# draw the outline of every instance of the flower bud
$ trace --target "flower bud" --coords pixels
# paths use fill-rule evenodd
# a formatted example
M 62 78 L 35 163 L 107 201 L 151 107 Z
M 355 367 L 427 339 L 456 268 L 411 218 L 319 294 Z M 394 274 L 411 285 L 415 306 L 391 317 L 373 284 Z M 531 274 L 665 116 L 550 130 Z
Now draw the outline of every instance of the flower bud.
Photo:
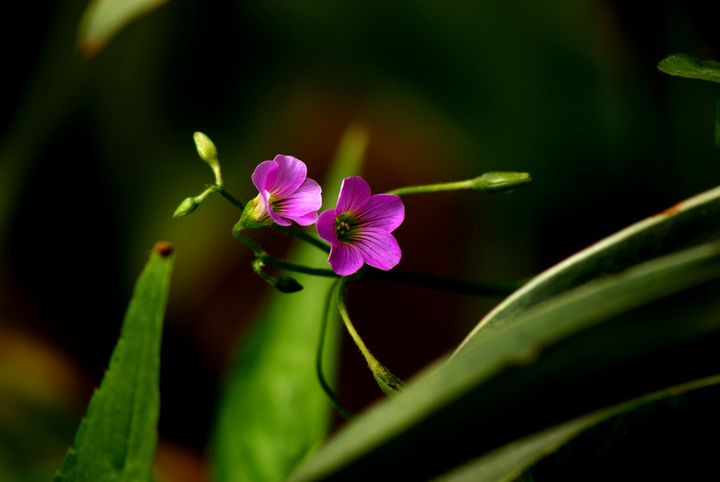
M 191 213 L 198 207 L 200 203 L 193 197 L 189 197 L 182 201 L 175 211 L 173 217 L 176 218 L 184 216 Z
M 372 369 L 373 376 L 380 387 L 387 396 L 391 397 L 398 394 L 405 386 L 404 382 L 399 378 L 393 374 L 383 365 L 380 365 Z
M 292 278 L 288 276 L 282 276 L 272 279 L 271 283 L 277 290 L 283 293 L 291 293 L 299 291 L 303 289 L 302 285 Z
M 518 172 L 488 172 L 472 180 L 473 188 L 494 193 L 506 193 L 525 186 L 531 182 L 530 173 Z
M 218 156 L 216 147 L 212 141 L 206 135 L 201 132 L 195 132 L 193 136 L 197 151 L 200 157 L 205 161 L 212 165 L 212 164 L 217 163 Z

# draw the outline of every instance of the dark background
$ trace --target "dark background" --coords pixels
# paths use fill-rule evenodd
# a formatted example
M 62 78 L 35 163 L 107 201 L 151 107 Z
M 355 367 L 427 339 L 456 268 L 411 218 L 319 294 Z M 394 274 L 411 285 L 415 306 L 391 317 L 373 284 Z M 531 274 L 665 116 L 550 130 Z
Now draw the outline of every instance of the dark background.
M 707 2 L 657 1 L 649 10 L 634 2 L 548 0 L 544 1 L 346 2 L 327 1 L 172 1 L 129 25 L 93 59 L 83 59 L 76 46 L 77 27 L 85 2 L 70 1 L 13 3 L 6 15 L 15 27 L 2 29 L 4 90 L 0 101 L 0 480 L 44 480 L 57 468 L 92 391 L 107 364 L 133 284 L 156 240 L 171 241 L 177 253 L 164 334 L 159 462 L 181 468 L 172 480 L 196 480 L 204 475 L 208 433 L 223 370 L 269 286 L 250 272 L 251 252 L 234 241 L 229 231 L 240 214 L 218 197 L 209 198 L 192 216 L 174 220 L 171 213 L 183 198 L 200 193 L 213 176 L 196 155 L 191 134 L 200 129 L 217 143 L 228 189 L 243 201 L 255 195 L 249 176 L 258 163 L 280 153 L 298 156 L 320 180 L 346 127 L 360 123 L 371 134 L 363 174 L 376 193 L 406 185 L 465 179 L 494 169 L 531 172 L 531 187 L 505 196 L 466 192 L 406 198 L 406 222 L 395 233 L 404 251 L 401 267 L 484 281 L 510 281 L 535 274 L 604 236 L 720 182 L 720 165 L 713 141 L 713 97 L 707 83 L 664 76 L 655 67 L 661 59 L 678 51 L 717 60 L 718 39 Z M 401 377 L 407 377 L 456 344 L 495 302 L 364 280 L 355 284 L 348 298 L 354 321 L 375 353 Z M 348 406 L 358 411 L 380 395 L 355 348 L 346 344 L 339 389 Z M 290 240 L 268 236 L 267 248 L 281 254 Z

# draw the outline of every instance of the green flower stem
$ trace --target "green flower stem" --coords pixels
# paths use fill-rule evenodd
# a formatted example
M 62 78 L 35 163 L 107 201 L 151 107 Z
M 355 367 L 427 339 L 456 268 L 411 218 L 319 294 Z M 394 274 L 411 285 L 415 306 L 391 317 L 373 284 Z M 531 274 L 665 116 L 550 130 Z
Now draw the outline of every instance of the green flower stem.
M 416 194 L 457 190 L 474 189 L 489 192 L 508 192 L 526 185 L 530 183 L 531 179 L 529 173 L 515 172 L 489 172 L 472 179 L 460 181 L 417 186 L 411 186 L 388 191 L 387 194 L 394 194 L 400 196 L 411 194 Z
M 232 231 L 235 238 L 249 247 L 257 257 L 263 259 L 269 256 L 267 254 L 257 243 L 242 235 L 241 232 L 242 228 L 237 224 L 236 224 Z
M 370 269 L 363 276 L 367 278 L 414 285 L 463 295 L 496 297 L 507 296 L 524 284 L 525 280 L 506 283 L 489 283 L 477 282 L 426 273 L 397 269 L 385 271 Z M 290 271 L 325 277 L 341 277 L 330 269 L 318 268 L 313 268 L 288 262 L 271 256 L 266 253 L 255 243 L 234 231 L 237 239 L 251 247 L 258 258 L 262 260 L 264 264 L 273 266 Z
M 354 414 L 343 404 L 327 382 L 323 373 L 323 356 L 325 337 L 331 307 L 333 299 L 333 292 L 337 289 L 337 285 L 340 281 L 339 279 L 331 288 L 326 299 L 325 309 L 321 327 L 316 360 L 316 372 L 321 386 L 332 402 L 341 413 L 345 417 L 350 420 L 354 418 Z
M 215 185 L 216 191 L 220 194 L 233 205 L 240 210 L 244 210 L 244 204 L 231 195 L 224 189 L 223 185 Z
M 388 271 L 370 269 L 362 273 L 364 277 L 398 283 L 402 283 L 470 296 L 505 296 L 511 293 L 524 284 L 525 280 L 507 283 L 487 283 L 471 281 L 428 273 L 396 269 Z M 333 270 L 325 268 L 314 268 L 285 261 L 271 256 L 264 251 L 258 244 L 241 234 L 242 227 L 236 225 L 233 229 L 233 234 L 237 240 L 248 246 L 262 263 L 290 271 L 325 277 L 340 277 Z
M 272 284 L 274 280 L 274 278 L 266 274 L 262 269 L 264 267 L 264 263 L 262 258 L 258 257 L 251 263 L 252 265 L 253 271 L 266 281 Z
M 374 372 L 379 369 L 382 365 L 372 354 L 367 347 L 353 325 L 348 314 L 345 302 L 345 294 L 348 278 L 343 276 L 335 286 L 338 310 L 348 332 L 366 360 L 369 368 Z
M 318 268 L 313 268 L 292 263 L 272 257 L 266 254 L 260 256 L 265 264 L 277 267 L 286 270 L 324 277 L 340 277 L 335 272 L 330 269 Z
M 289 234 L 318 248 L 322 250 L 327 253 L 331 252 L 330 251 L 330 245 L 320 239 L 309 234 L 303 231 L 298 229 L 291 226 L 282 226 L 275 224 L 271 226 L 282 232 Z
M 390 397 L 394 396 L 404 389 L 405 385 L 403 381 L 392 373 L 373 356 L 355 329 L 349 317 L 345 303 L 345 291 L 349 277 L 342 277 L 336 285 L 337 303 L 338 310 L 349 333 L 365 358 L 369 368 L 379 386 L 386 395 Z
M 430 288 L 443 291 L 465 295 L 476 296 L 507 296 L 525 283 L 525 280 L 516 282 L 502 283 L 488 283 L 471 281 L 428 273 L 404 270 L 398 268 L 388 271 L 384 271 L 373 269 L 369 270 L 364 277 L 394 282 L 401 283 Z

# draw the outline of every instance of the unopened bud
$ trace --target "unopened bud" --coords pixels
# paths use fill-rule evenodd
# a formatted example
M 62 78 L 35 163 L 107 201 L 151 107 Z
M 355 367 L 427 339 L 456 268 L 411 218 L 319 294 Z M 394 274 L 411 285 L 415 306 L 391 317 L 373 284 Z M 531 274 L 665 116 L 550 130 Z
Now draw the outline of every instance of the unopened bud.
M 193 136 L 197 151 L 201 159 L 211 164 L 211 165 L 217 163 L 218 156 L 216 147 L 212 141 L 203 132 L 195 132 Z
M 397 395 L 405 386 L 404 382 L 399 378 L 393 374 L 383 365 L 379 365 L 378 367 L 372 369 L 373 376 L 380 387 L 387 396 L 390 397 Z
M 493 193 L 506 193 L 525 186 L 531 182 L 530 174 L 522 172 L 488 172 L 472 180 L 473 188 Z
M 291 293 L 299 291 L 303 289 L 302 285 L 292 278 L 288 276 L 283 276 L 272 279 L 271 284 L 279 291 L 285 293 Z
M 187 215 L 191 213 L 198 207 L 200 203 L 193 197 L 189 197 L 182 201 L 175 211 L 173 217 L 178 218 Z

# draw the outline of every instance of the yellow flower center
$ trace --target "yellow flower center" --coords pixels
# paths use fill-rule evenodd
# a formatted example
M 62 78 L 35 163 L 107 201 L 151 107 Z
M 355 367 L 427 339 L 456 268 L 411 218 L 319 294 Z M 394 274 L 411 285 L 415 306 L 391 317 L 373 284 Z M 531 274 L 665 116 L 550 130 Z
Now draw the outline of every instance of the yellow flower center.
M 341 241 L 348 241 L 353 239 L 357 232 L 356 227 L 356 219 L 349 213 L 342 213 L 336 217 L 335 222 L 335 229 L 337 237 Z

